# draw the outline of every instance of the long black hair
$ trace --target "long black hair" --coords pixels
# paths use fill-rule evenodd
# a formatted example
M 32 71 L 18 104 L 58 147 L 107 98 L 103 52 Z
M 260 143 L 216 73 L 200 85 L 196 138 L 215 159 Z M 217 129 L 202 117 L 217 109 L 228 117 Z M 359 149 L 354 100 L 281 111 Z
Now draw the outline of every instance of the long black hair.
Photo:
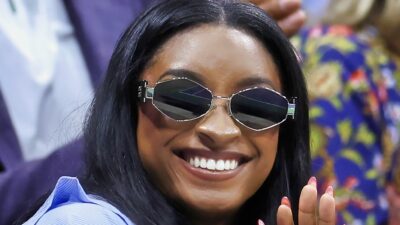
M 160 47 L 172 36 L 187 29 L 206 24 L 218 24 L 244 31 L 262 42 L 272 55 L 278 67 L 284 96 L 296 97 L 296 113 L 294 121 L 290 119 L 280 125 L 280 131 L 277 156 L 272 170 L 262 186 L 245 204 L 239 213 L 238 224 L 255 224 L 259 218 L 270 224 L 276 224 L 276 212 L 282 197 L 286 194 L 290 199 L 295 220 L 297 220 L 298 202 L 301 189 L 306 182 L 310 174 L 309 134 L 307 95 L 304 79 L 296 57 L 295 50 L 277 25 L 264 11 L 253 5 L 233 1 L 211 0 L 168 0 L 157 5 L 144 12 L 125 32 L 118 43 L 111 59 L 104 82 L 96 93 L 84 132 L 87 148 L 87 175 L 84 180 L 84 185 L 89 192 L 102 196 L 115 205 L 134 222 L 139 225 L 168 224 L 187 224 L 184 217 L 160 192 L 150 181 L 141 162 L 137 149 L 136 136 L 138 106 L 137 95 L 137 85 L 138 77 Z

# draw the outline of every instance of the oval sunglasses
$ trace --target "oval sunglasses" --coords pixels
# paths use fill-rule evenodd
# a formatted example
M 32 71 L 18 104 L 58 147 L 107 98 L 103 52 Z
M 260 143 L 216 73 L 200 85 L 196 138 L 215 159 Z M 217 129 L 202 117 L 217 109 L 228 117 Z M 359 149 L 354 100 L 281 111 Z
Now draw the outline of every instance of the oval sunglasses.
M 154 87 L 147 86 L 148 81 L 144 80 L 138 82 L 138 91 L 137 96 L 139 101 L 143 103 L 150 99 L 156 109 L 166 116 L 176 121 L 182 122 L 195 120 L 205 115 L 215 107 L 214 102 L 215 99 L 227 99 L 227 108 L 231 117 L 240 124 L 254 131 L 262 131 L 276 126 L 284 122 L 290 115 L 294 120 L 295 110 L 295 99 L 294 97 L 291 104 L 285 96 L 269 88 L 263 87 L 254 87 L 245 89 L 237 92 L 228 97 L 218 96 L 214 96 L 210 90 L 197 82 L 184 77 L 179 77 L 171 79 L 157 82 Z

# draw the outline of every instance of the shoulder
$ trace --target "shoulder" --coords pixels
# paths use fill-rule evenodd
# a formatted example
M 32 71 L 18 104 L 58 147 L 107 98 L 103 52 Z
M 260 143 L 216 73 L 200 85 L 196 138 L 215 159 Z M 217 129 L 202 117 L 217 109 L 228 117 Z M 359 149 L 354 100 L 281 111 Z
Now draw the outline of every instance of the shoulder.
M 60 206 L 51 210 L 47 212 L 37 221 L 37 225 L 57 224 L 64 225 L 78 225 L 82 224 L 87 225 L 105 225 L 112 224 L 125 225 L 130 224 L 125 221 L 117 214 L 106 208 L 96 204 L 90 203 L 73 203 Z
M 334 25 L 332 26 L 320 26 L 302 30 L 298 36 L 294 39 L 294 43 L 298 48 L 304 60 L 303 67 L 319 67 L 322 65 L 330 65 L 333 67 L 345 68 L 351 71 L 366 67 L 369 62 L 369 56 L 372 52 L 371 44 L 362 39 L 359 34 L 351 29 L 350 27 L 342 25 Z
M 332 25 L 328 26 L 318 26 L 309 28 L 305 28 L 300 31 L 298 35 L 294 38 L 296 47 L 300 47 L 302 50 L 314 52 L 318 50 L 323 51 L 327 49 L 332 48 L 344 53 L 348 53 L 371 47 L 370 46 L 370 43 L 367 42 L 360 37 L 359 33 L 354 30 L 350 27 L 345 25 Z
M 57 183 L 56 186 L 51 194 L 34 216 L 24 223 L 25 225 L 38 224 L 58 224 L 62 225 L 73 224 L 97 225 L 108 224 L 134 225 L 126 216 L 111 204 L 97 196 L 89 195 L 85 193 L 77 178 L 71 177 L 61 177 Z

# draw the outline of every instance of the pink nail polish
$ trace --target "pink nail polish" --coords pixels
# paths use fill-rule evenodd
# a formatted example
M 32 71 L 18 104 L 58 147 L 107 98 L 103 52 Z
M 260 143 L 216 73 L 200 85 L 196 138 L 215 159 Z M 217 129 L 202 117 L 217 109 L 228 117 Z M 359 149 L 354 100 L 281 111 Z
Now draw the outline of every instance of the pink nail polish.
M 309 185 L 311 185 L 316 188 L 317 184 L 317 180 L 315 176 L 314 176 L 310 177 L 310 178 L 308 182 Z
M 265 225 L 263 221 L 260 219 L 258 221 L 258 225 Z
M 326 193 L 333 197 L 333 187 L 330 185 L 329 185 L 326 190 L 325 193 Z
M 291 204 L 289 199 L 285 196 L 281 199 L 281 204 L 284 205 L 289 206 L 287 207 L 291 208 Z

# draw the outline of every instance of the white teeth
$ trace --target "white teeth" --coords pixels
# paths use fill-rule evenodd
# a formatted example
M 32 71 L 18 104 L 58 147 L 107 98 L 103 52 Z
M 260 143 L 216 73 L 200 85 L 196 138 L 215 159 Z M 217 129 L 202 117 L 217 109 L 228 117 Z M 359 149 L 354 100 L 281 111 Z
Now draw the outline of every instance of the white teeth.
M 188 161 L 193 167 L 205 169 L 215 171 L 232 170 L 237 168 L 238 166 L 238 161 L 234 160 L 225 160 L 219 159 L 221 160 L 210 159 L 195 157 L 191 157 Z
M 230 161 L 228 160 L 226 160 L 224 164 L 224 169 L 226 170 L 230 170 Z
M 237 161 L 233 160 L 231 160 L 230 163 L 230 169 L 232 170 L 236 168 L 237 166 Z
M 207 169 L 210 170 L 215 170 L 215 165 L 216 167 L 215 160 L 211 159 L 209 160 L 207 160 Z
M 193 165 L 198 168 L 200 165 L 200 161 L 198 157 L 195 157 L 194 164 L 190 164 L 193 166 Z
M 224 160 L 218 160 L 216 166 L 216 170 L 222 171 L 223 169 L 224 171 Z
M 207 167 L 207 163 L 206 159 L 202 158 L 201 157 L 200 163 L 200 167 L 204 169 Z

